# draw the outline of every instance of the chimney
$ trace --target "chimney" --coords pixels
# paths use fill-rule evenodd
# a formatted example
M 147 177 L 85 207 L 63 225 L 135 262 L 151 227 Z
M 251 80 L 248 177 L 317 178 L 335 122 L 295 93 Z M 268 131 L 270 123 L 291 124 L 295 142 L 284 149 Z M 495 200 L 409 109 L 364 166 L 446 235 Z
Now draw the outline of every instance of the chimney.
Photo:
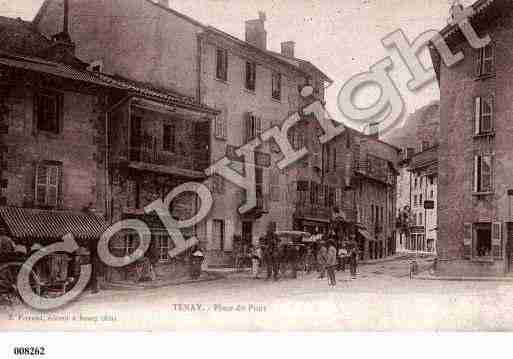
M 169 0 L 158 0 L 158 4 L 164 7 L 169 8 Z
M 57 52 L 69 52 L 74 55 L 75 49 L 75 44 L 72 42 L 69 31 L 69 0 L 64 0 L 63 3 L 64 7 L 63 12 L 63 27 L 61 32 L 52 36 L 53 41 L 55 43 L 53 47 L 55 48 Z
M 245 40 L 246 42 L 263 50 L 267 50 L 267 34 L 264 24 L 266 20 L 266 16 L 264 12 L 259 12 L 259 19 L 249 20 L 245 22 Z
M 281 54 L 286 57 L 290 58 L 294 58 L 295 41 L 287 41 L 281 43 Z

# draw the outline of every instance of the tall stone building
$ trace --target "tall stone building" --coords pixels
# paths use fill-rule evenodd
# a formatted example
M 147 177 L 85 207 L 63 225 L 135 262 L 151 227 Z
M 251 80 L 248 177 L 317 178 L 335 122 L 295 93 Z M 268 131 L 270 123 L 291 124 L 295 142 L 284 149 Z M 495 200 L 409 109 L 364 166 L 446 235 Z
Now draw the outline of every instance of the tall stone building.
M 331 80 L 315 66 L 294 56 L 294 42 L 283 41 L 280 54 L 267 49 L 267 33 L 265 29 L 265 14 L 260 13 L 258 18 L 246 22 L 245 41 L 203 24 L 169 8 L 165 1 L 133 0 L 83 1 L 69 0 L 70 34 L 76 44 L 77 55 L 107 74 L 128 79 L 156 88 L 164 88 L 194 99 L 195 104 L 203 104 L 217 109 L 220 113 L 211 123 L 208 139 L 209 162 L 213 163 L 226 155 L 240 170 L 242 165 L 233 151 L 273 125 L 279 125 L 289 114 L 297 111 L 302 104 L 298 88 L 306 84 L 313 85 L 316 99 L 324 100 L 324 88 Z M 240 216 L 238 210 L 244 199 L 244 191 L 216 175 L 209 181 L 214 195 L 214 206 L 206 221 L 191 229 L 200 239 L 207 250 L 209 264 L 222 264 L 230 260 L 234 247 L 234 238 L 241 238 L 248 242 L 255 241 L 263 235 L 269 221 L 277 222 L 278 229 L 291 229 L 296 208 L 290 201 L 296 191 L 287 191 L 298 178 L 294 174 L 276 171 L 273 165 L 282 155 L 271 149 L 272 143 L 264 143 L 256 150 L 256 164 L 257 208 Z M 62 18 L 63 0 L 46 0 L 34 20 L 34 25 L 46 34 L 53 34 Z M 319 154 L 306 162 L 307 176 L 320 185 L 321 179 L 315 169 L 322 159 Z M 178 148 L 184 153 L 189 142 L 184 138 L 176 138 Z M 137 210 L 141 210 L 149 201 L 140 197 Z M 158 134 L 155 138 L 158 149 L 163 139 Z M 153 197 L 161 195 L 161 191 L 154 191 Z M 322 211 L 315 216 L 326 217 Z
M 511 113 L 513 109 L 511 98 L 513 92 L 512 77 L 512 62 L 513 42 L 511 35 L 513 28 L 513 3 L 505 0 L 478 0 L 472 6 L 474 13 L 469 21 L 480 36 L 490 35 L 492 42 L 482 49 L 473 49 L 456 26 L 448 26 L 440 32 L 454 53 L 461 51 L 465 59 L 448 68 L 433 49 L 431 53 L 437 74 L 441 96 L 441 114 L 439 158 L 438 208 L 438 253 L 439 259 L 438 272 L 442 274 L 479 276 L 484 275 L 502 275 L 511 271 L 511 241 L 512 235 L 511 192 L 513 181 L 510 170 L 513 160 Z

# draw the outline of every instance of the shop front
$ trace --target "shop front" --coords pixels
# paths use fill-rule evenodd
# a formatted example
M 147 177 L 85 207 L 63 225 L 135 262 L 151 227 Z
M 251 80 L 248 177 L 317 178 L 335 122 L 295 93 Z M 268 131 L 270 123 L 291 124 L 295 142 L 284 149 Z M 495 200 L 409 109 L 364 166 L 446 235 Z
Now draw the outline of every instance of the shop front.
M 60 295 L 72 288 L 79 278 L 82 264 L 93 263 L 93 275 L 90 284 L 96 288 L 98 277 L 101 273 L 96 255 L 96 248 L 98 240 L 103 232 L 107 228 L 107 224 L 101 217 L 89 212 L 80 212 L 36 209 L 13 207 L 0 207 L 0 234 L 12 240 L 18 248 L 22 247 L 23 251 L 20 251 L 19 260 L 23 260 L 41 249 L 54 243 L 61 242 L 65 236 L 74 241 L 78 244 L 77 250 L 71 253 L 65 252 L 56 252 L 50 253 L 37 262 L 33 269 L 37 276 L 44 296 Z

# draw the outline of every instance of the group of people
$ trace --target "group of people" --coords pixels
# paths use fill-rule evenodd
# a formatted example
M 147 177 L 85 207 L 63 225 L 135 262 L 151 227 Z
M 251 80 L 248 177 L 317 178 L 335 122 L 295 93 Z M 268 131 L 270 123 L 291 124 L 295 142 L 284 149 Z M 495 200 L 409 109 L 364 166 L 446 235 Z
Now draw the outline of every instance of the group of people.
M 325 278 L 327 273 L 328 283 L 331 286 L 336 286 L 336 280 L 335 272 L 338 270 L 345 271 L 346 264 L 349 264 L 351 277 L 352 279 L 356 278 L 358 252 L 356 245 L 352 245 L 347 248 L 341 246 L 337 249 L 336 243 L 334 239 L 326 239 L 313 246 L 280 245 L 280 241 L 278 237 L 275 233 L 274 228 L 270 226 L 261 242 L 251 247 L 252 277 L 258 280 L 261 267 L 265 264 L 266 270 L 266 280 L 272 279 L 278 280 L 280 271 L 280 267 L 287 266 L 292 270 L 292 277 L 297 279 L 297 273 L 299 269 L 303 270 L 308 273 L 313 269 L 317 269 L 320 279 Z

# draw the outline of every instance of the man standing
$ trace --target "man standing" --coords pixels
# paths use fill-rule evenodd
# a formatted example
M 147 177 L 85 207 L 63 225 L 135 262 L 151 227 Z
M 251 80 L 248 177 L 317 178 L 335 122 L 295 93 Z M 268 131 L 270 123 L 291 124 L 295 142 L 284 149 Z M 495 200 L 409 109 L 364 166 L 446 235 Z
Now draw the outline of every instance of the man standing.
M 353 244 L 350 254 L 350 261 L 351 273 L 352 279 L 356 279 L 357 260 L 357 251 L 356 244 Z
M 259 244 L 257 244 L 253 246 L 252 251 L 252 274 L 254 279 L 258 279 L 258 277 L 260 262 L 262 258 L 262 252 Z
M 265 279 L 270 279 L 274 273 L 274 280 L 278 280 L 279 260 L 278 239 L 275 233 L 275 222 L 270 222 L 267 228 L 267 232 L 265 236 L 266 249 L 265 254 L 266 263 L 267 269 L 267 278 Z
M 320 243 L 320 247 L 317 254 L 317 259 L 319 274 L 319 279 L 323 279 L 325 275 L 326 269 L 327 253 L 327 249 L 324 241 Z
M 330 286 L 335 286 L 336 284 L 335 271 L 337 264 L 337 251 L 333 242 L 334 241 L 329 241 L 327 247 L 328 247 L 327 252 L 327 256 L 326 265 L 328 276 L 328 282 Z

